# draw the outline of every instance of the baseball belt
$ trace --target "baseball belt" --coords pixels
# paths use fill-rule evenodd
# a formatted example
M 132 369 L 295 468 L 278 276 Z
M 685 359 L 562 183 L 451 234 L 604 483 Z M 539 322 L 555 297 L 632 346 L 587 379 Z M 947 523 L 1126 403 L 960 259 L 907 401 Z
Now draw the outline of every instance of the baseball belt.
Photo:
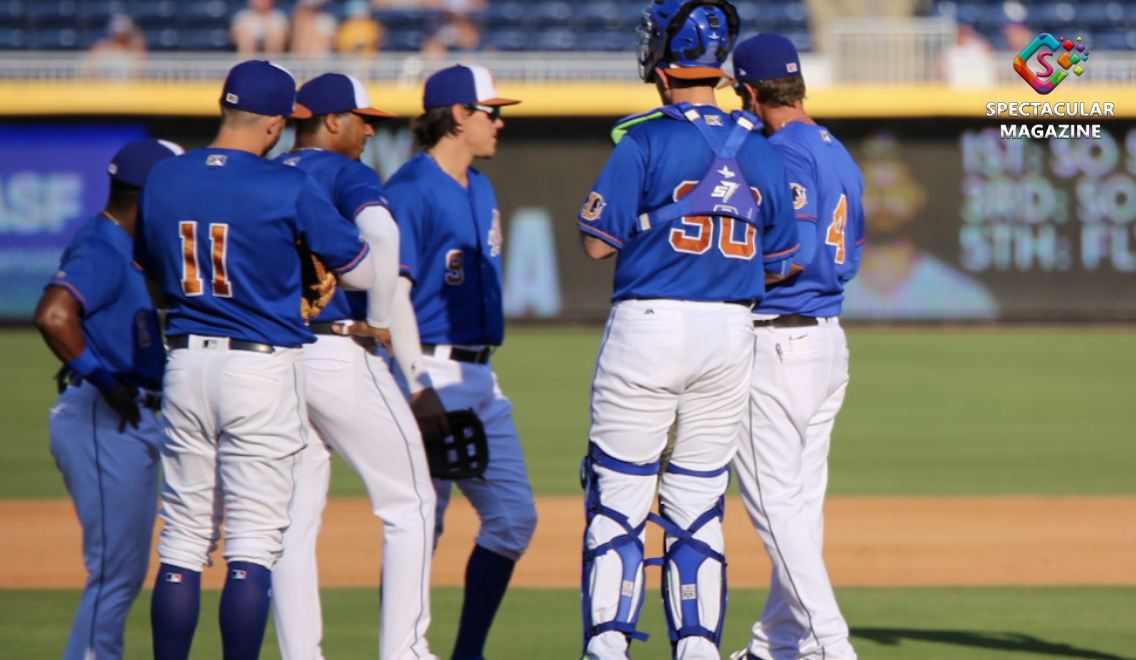
M 260 343 L 236 339 L 228 339 L 228 349 L 235 350 L 247 351 L 271 354 L 275 352 L 275 348 L 271 345 Z M 170 350 L 181 349 L 185 349 L 189 347 L 190 341 L 189 335 L 180 335 L 167 338 L 167 345 Z
M 348 327 L 353 321 L 323 321 L 321 322 L 310 322 L 308 325 L 312 333 L 318 335 L 325 335 L 346 336 L 335 331 L 335 326 Z
M 786 315 L 782 315 L 772 319 L 754 320 L 753 327 L 796 327 L 817 326 L 822 324 L 817 317 L 804 316 L 796 314 L 790 314 Z
M 475 351 L 451 346 L 450 350 L 449 359 L 461 362 L 477 364 L 487 364 L 493 352 L 493 347 L 486 347 Z M 434 344 L 422 344 L 422 350 L 424 354 L 434 356 L 437 351 L 438 345 Z
M 80 387 L 84 379 L 64 365 L 54 377 L 57 384 L 58 393 L 62 394 L 65 389 L 69 386 Z M 139 404 L 148 409 L 155 412 L 160 411 L 162 401 L 162 397 L 161 393 L 147 390 L 142 390 L 138 400 Z

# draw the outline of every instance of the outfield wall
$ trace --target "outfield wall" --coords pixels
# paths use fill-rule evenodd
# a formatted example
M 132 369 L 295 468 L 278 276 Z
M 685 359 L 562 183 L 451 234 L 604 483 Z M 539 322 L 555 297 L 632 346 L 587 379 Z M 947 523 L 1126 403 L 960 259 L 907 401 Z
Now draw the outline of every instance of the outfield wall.
M 1102 125 L 1101 140 L 1000 139 L 998 119 L 983 118 L 986 101 L 1039 99 L 1028 89 L 965 93 L 937 87 L 878 89 L 873 100 L 862 91 L 840 99 L 830 87 L 810 95 L 809 106 L 854 153 L 866 173 L 869 245 L 860 277 L 850 287 L 846 317 L 891 320 L 963 320 L 1136 319 L 1136 116 L 1136 100 L 1098 88 L 1069 86 L 1071 93 L 1051 101 L 1116 102 L 1118 119 L 1075 121 Z M 118 144 L 143 134 L 176 140 L 190 148 L 206 145 L 216 129 L 214 83 L 166 90 L 98 87 L 76 95 L 29 84 L 0 93 L 0 201 L 0 319 L 27 319 L 69 236 L 105 200 L 105 164 Z M 600 319 L 608 310 L 612 264 L 591 262 L 579 251 L 574 217 L 610 151 L 607 131 L 619 113 L 649 106 L 653 98 L 647 86 L 534 86 L 500 91 L 532 101 L 507 110 L 499 157 L 480 166 L 496 185 L 505 227 L 506 306 L 512 317 Z M 405 119 L 385 123 L 363 158 L 386 178 L 414 152 Z M 408 115 L 415 111 L 414 89 L 372 88 L 376 104 Z M 727 107 L 737 106 L 732 93 L 724 89 L 720 96 Z M 573 116 L 550 116 L 567 107 Z

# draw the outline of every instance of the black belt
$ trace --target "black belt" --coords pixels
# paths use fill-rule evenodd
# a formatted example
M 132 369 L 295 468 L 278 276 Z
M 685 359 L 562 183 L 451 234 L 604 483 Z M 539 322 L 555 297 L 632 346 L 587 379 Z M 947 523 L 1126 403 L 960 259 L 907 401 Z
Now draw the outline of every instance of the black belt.
M 72 371 L 65 365 L 55 376 L 60 394 L 69 386 L 77 387 L 81 386 L 83 382 L 83 378 L 76 373 Z M 161 393 L 144 391 L 139 402 L 143 407 L 156 412 L 161 410 L 162 397 Z
M 341 321 L 327 321 L 323 322 L 309 322 L 309 328 L 315 335 L 327 335 L 346 336 L 338 332 L 335 332 L 334 328 L 335 326 L 346 327 L 345 323 Z
M 260 343 L 236 339 L 228 339 L 228 348 L 231 350 L 237 350 L 264 353 L 270 354 L 275 352 L 275 348 L 271 345 Z M 167 338 L 167 343 L 170 350 L 179 349 L 185 349 L 189 347 L 189 335 L 179 335 Z
M 821 325 L 817 317 L 804 316 L 796 314 L 790 314 L 780 316 L 772 319 L 758 320 L 753 321 L 753 327 L 793 327 L 816 326 Z
M 487 364 L 493 351 L 492 347 L 487 347 L 476 351 L 455 347 L 451 347 L 449 358 L 455 361 L 478 364 Z M 434 356 L 437 345 L 431 344 L 423 344 L 422 349 L 424 354 Z

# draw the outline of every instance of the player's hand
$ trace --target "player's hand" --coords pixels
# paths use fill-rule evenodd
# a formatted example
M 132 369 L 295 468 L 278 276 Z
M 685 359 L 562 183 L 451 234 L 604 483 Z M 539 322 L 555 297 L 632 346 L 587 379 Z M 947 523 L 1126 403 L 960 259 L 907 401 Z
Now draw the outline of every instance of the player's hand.
M 138 401 L 138 392 L 136 388 L 131 387 L 120 381 L 117 381 L 115 387 L 109 390 L 100 392 L 107 403 L 120 417 L 119 432 L 124 432 L 128 422 L 131 427 L 137 429 L 140 421 L 140 413 Z
M 333 331 L 344 336 L 354 336 L 368 338 L 372 339 L 380 343 L 385 349 L 389 355 L 394 356 L 390 330 L 386 328 L 378 328 L 370 325 L 365 322 L 361 321 L 348 325 L 337 324 L 333 326 Z
M 451 433 L 446 415 L 446 411 L 435 389 L 428 388 L 412 395 L 411 400 L 412 411 L 418 423 L 424 442 L 431 443 L 439 442 Z

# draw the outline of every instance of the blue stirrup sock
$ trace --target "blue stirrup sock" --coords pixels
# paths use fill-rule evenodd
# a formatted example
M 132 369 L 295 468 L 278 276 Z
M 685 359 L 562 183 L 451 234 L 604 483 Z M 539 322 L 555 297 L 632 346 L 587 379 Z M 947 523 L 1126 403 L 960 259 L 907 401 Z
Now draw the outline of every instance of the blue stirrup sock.
M 152 643 L 155 660 L 188 660 L 193 638 L 200 612 L 201 573 L 162 563 L 158 572 L 152 597 L 151 610 Z
M 480 546 L 475 546 L 467 565 L 464 596 L 459 629 L 451 660 L 483 660 L 483 654 L 490 627 L 505 594 L 515 566 L 515 561 Z
M 228 575 L 221 597 L 219 614 L 224 660 L 256 660 L 259 656 L 265 633 L 268 618 L 271 595 L 271 571 L 264 566 L 248 562 L 229 562 Z

